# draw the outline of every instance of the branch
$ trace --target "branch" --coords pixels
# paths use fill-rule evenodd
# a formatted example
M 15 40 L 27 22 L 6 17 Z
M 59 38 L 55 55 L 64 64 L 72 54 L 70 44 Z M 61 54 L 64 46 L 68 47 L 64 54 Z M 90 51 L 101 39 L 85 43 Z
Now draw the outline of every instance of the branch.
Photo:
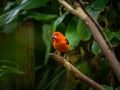
M 62 57 L 57 55 L 53 53 L 49 53 L 49 56 L 60 63 L 61 64 L 65 67 L 67 68 L 67 70 L 71 71 L 73 73 L 78 77 L 84 82 L 92 87 L 96 90 L 106 90 L 104 88 L 94 81 L 88 77 L 86 76 L 82 73 L 75 67 Z
M 105 34 L 103 29 L 100 25 L 96 20 L 96 19 L 92 17 L 93 16 L 89 13 L 90 12 L 85 9 L 86 6 L 84 5 L 86 5 L 85 2 L 81 1 L 83 0 L 78 0 L 78 3 L 83 7 L 81 7 L 84 11 L 94 23 L 103 37 L 110 49 L 111 48 L 112 49 L 113 48 L 111 44 Z M 113 52 L 114 54 L 114 51 Z
M 69 5 L 66 1 L 62 0 L 58 0 L 60 4 L 66 8 L 69 12 L 76 16 L 84 22 L 91 32 L 95 40 L 98 44 L 102 50 L 108 61 L 111 67 L 119 81 L 120 81 L 120 64 L 115 55 L 113 49 L 112 51 L 111 45 L 107 38 L 106 37 L 106 36 L 103 31 L 102 29 L 102 33 L 99 31 L 101 28 L 99 24 L 97 24 L 99 23 L 95 24 L 95 21 L 92 20 L 89 14 L 88 16 L 87 14 L 84 10 L 83 8 L 85 8 L 75 0 L 73 0 L 73 4 L 75 8 L 75 9 Z M 79 0 L 81 1 L 83 0 Z M 103 35 L 104 33 L 104 37 Z

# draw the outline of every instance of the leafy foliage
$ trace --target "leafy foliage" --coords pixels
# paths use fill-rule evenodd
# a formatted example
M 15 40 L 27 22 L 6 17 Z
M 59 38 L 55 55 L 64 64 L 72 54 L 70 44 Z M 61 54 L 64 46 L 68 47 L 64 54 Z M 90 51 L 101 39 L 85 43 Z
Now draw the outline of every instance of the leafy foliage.
M 77 30 L 80 40 L 86 41 L 90 39 L 91 35 L 90 31 L 88 29 L 83 22 L 79 20 L 77 27 Z
M 15 63 L 11 61 L 5 60 L 0 60 L 0 79 L 4 79 L 9 78 L 7 77 L 11 75 L 9 74 L 24 74 L 24 72 L 18 68 L 18 64 Z M 12 78 L 13 78 L 13 77 L 12 76 Z
M 4 41 L 7 37 L 6 36 L 17 31 L 17 28 L 19 24 L 33 21 L 35 36 L 35 51 L 35 63 L 36 61 L 35 67 L 32 68 L 36 70 L 32 72 L 29 73 L 31 73 L 35 72 L 35 78 L 36 90 L 40 90 L 38 89 L 45 90 L 47 89 L 52 90 L 59 90 L 63 89 L 76 90 L 80 89 L 83 90 L 94 90 L 85 84 L 83 83 L 82 82 L 82 81 L 75 78 L 72 74 L 67 72 L 57 64 L 53 60 L 48 57 L 48 53 L 50 52 L 54 52 L 53 46 L 52 48 L 51 45 L 51 33 L 58 31 L 64 33 L 70 43 L 71 47 L 71 48 L 68 54 L 68 58 L 70 58 L 72 64 L 75 65 L 82 72 L 99 83 L 103 85 L 103 87 L 107 90 L 113 90 L 114 87 L 116 89 L 114 90 L 119 90 L 119 84 L 111 70 L 106 59 L 103 55 L 98 45 L 94 40 L 89 30 L 81 20 L 80 20 L 76 17 L 72 15 L 62 7 L 58 4 L 57 0 L 24 0 L 21 2 L 11 2 L 10 0 L 6 0 L 8 1 L 6 6 L 2 5 L 0 16 L 0 32 L 2 32 L 0 35 L 0 47 L 3 45 L 7 47 L 5 48 L 9 48 L 7 46 L 3 44 L 2 45 L 2 40 Z M 100 23 L 104 30 L 109 40 L 112 44 L 115 50 L 115 52 L 118 58 L 120 57 L 119 55 L 120 37 L 120 28 L 119 23 L 120 25 L 120 19 L 119 15 L 120 11 L 120 1 L 118 0 L 84 0 L 88 2 L 89 2 L 87 9 L 98 22 Z M 18 68 L 19 67 L 12 66 L 12 62 L 10 65 L 5 64 L 1 64 L 0 69 L 0 77 L 4 78 L 5 77 L 9 77 L 8 75 L 20 74 L 22 74 L 20 75 L 27 74 Z M 6 51 L 7 52 L 5 56 L 10 56 L 7 53 L 13 54 L 9 50 L 5 49 Z M 2 53 L 3 49 L 1 47 L 0 49 L 1 55 L 2 57 L 4 53 Z M 14 47 L 10 42 L 6 43 Z M 5 58 L 0 57 L 0 61 Z M 11 58 L 7 59 L 11 61 Z M 18 59 L 19 57 L 16 56 Z M 61 13 L 61 15 L 58 14 Z M 13 36 L 15 36 L 14 33 Z M 10 34 L 5 34 L 8 33 Z M 22 63 L 17 63 L 20 64 Z M 31 66 L 33 65 L 28 65 Z
M 67 38 L 70 43 L 71 47 L 71 49 L 76 47 L 79 43 L 78 41 L 80 41 L 80 39 L 77 33 L 77 25 L 78 19 L 76 18 L 72 18 L 70 22 L 68 24 L 68 28 L 67 26 L 66 33 L 65 34 Z
M 68 12 L 64 13 L 63 15 L 58 18 L 56 18 L 58 19 L 54 21 L 52 29 L 54 33 L 56 31 L 57 27 L 64 19 L 68 13 Z
M 49 36 L 50 29 L 50 25 L 43 25 L 43 33 L 42 37 L 46 46 L 46 51 L 45 60 L 44 64 L 47 64 L 48 60 L 49 56 L 48 58 L 49 51 L 50 53 L 51 43 L 48 36 Z

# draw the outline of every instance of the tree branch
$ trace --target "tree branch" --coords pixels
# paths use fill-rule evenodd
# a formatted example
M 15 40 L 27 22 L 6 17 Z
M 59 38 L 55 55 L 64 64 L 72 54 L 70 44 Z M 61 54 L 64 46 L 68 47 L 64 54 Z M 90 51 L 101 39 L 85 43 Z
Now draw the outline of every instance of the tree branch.
M 86 7 L 84 3 L 86 3 L 81 0 L 78 0 L 78 3 L 83 7 L 81 7 L 84 11 L 94 23 L 103 37 L 109 47 L 110 49 L 111 47 L 111 51 L 113 47 L 112 46 L 105 34 L 102 27 L 100 25 L 96 20 L 96 19 L 92 17 L 92 16 L 89 12 L 89 11 L 84 8 Z M 114 54 L 114 51 L 113 52 Z
M 101 28 L 99 24 L 97 23 L 99 26 L 97 26 L 93 20 L 91 20 L 90 16 L 86 14 L 87 13 L 83 10 L 82 6 L 83 8 L 83 6 L 79 4 L 76 0 L 73 1 L 75 9 L 69 5 L 66 1 L 62 0 L 58 0 L 60 4 L 66 8 L 69 12 L 78 17 L 79 17 L 79 19 L 83 20 L 83 21 L 89 29 L 91 32 L 95 40 L 98 44 L 102 50 L 108 61 L 111 67 L 119 81 L 120 81 L 120 64 L 115 55 L 113 49 L 112 51 L 111 45 L 109 41 L 106 42 L 106 40 L 108 40 L 105 35 L 105 33 L 103 37 L 103 34 L 98 30 Z M 104 33 L 103 31 L 101 32 Z M 79 0 L 81 1 L 83 0 Z
M 49 56 L 60 63 L 61 64 L 65 67 L 67 68 L 67 70 L 71 71 L 73 73 L 78 77 L 84 82 L 92 87 L 96 90 L 106 90 L 104 88 L 94 81 L 88 77 L 86 76 L 82 73 L 76 68 L 66 60 L 64 58 L 53 53 L 49 53 Z

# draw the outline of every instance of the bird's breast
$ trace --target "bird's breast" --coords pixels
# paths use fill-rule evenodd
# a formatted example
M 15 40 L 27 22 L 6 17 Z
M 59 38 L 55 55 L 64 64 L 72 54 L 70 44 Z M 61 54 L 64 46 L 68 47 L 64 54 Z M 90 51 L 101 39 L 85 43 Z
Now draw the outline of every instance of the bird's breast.
M 66 44 L 66 41 L 59 41 L 61 42 L 56 42 L 52 43 L 55 45 L 53 45 L 56 50 L 64 53 L 67 52 L 70 47 L 70 45 Z

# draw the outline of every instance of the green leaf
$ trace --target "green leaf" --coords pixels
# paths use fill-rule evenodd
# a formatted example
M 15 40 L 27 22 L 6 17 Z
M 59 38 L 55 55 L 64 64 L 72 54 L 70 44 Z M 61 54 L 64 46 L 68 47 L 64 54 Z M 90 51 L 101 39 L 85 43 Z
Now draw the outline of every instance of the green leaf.
M 77 32 L 79 36 L 80 40 L 81 40 L 85 41 L 90 39 L 91 35 L 90 31 L 88 29 L 86 25 L 85 27 L 85 25 L 80 19 L 77 26 Z
M 105 7 L 109 0 L 96 0 L 93 4 L 88 7 L 88 9 L 94 18 L 97 19 L 101 11 L 103 11 Z
M 6 24 L 1 32 L 7 33 L 11 33 L 14 29 L 15 31 L 16 26 L 17 28 L 17 23 L 15 22 L 11 22 L 7 24 Z
M 20 5 L 10 11 L 0 16 L 0 25 L 7 24 L 11 22 L 17 17 L 18 13 L 22 8 L 23 10 L 23 6 Z
M 19 5 L 15 8 L 8 12 L 0 16 L 0 24 L 2 25 L 3 24 L 7 24 L 11 22 L 17 17 L 19 12 L 20 12 L 20 10 L 28 9 L 32 9 L 35 8 L 40 7 L 46 4 L 49 0 L 42 0 L 44 1 L 36 0 L 37 1 L 31 0 L 23 0 L 20 5 Z M 36 2 L 37 2 L 37 3 L 36 4 Z
M 109 30 L 106 30 L 105 32 L 109 40 L 112 44 L 114 46 L 118 46 L 119 44 L 120 36 L 120 32 L 113 32 Z
M 77 63 L 76 67 L 83 73 L 89 77 L 93 78 L 93 74 L 92 73 L 90 64 L 87 62 L 89 61 L 83 60 L 79 63 Z
M 97 54 L 101 53 L 101 50 L 97 43 L 94 41 L 93 40 L 92 49 L 93 54 L 97 55 Z
M 65 73 L 66 69 L 64 70 L 59 73 L 46 85 L 44 89 L 47 89 L 48 87 L 52 88 L 49 90 L 55 90 L 55 88 L 58 83 L 57 83 L 59 80 L 62 74 Z
M 25 73 L 21 70 L 17 68 L 20 66 L 16 63 L 11 61 L 5 60 L 0 60 L 0 78 L 10 74 L 23 74 Z
M 115 47 L 116 47 L 120 44 L 118 39 L 115 38 L 111 40 L 112 45 Z
M 36 12 L 28 12 L 27 15 L 28 16 L 24 18 L 27 19 L 33 19 L 43 21 L 45 21 L 53 19 L 57 17 L 57 15 L 49 14 L 40 13 Z
M 47 24 L 43 25 L 43 32 L 42 37 L 44 42 L 46 46 L 46 51 L 44 64 L 46 65 L 48 61 L 49 56 L 48 55 L 49 51 L 50 52 L 51 45 L 50 36 L 49 38 L 51 27 L 51 26 Z
M 45 82 L 48 80 L 48 76 L 50 71 L 48 69 L 44 74 L 41 81 L 39 83 L 36 89 L 37 90 L 44 90 L 45 86 L 48 82 Z
M 17 16 L 19 11 L 21 10 L 18 8 L 16 8 L 0 16 L 0 25 L 7 24 L 14 20 Z
M 9 10 L 11 6 L 15 4 L 15 2 L 13 2 L 9 1 L 6 6 L 5 9 L 5 10 Z
M 33 9 L 44 6 L 45 4 L 49 2 L 49 0 L 25 0 L 27 1 L 23 0 L 24 1 L 20 4 L 24 5 L 24 8 L 22 9 Z M 37 2 L 37 3 L 36 4 L 36 2 Z
M 59 18 L 58 17 L 56 21 L 55 19 L 55 22 L 53 24 L 52 31 L 55 32 L 56 30 L 58 25 L 63 21 L 66 16 L 67 16 L 68 12 L 65 13 L 61 16 Z
M 118 87 L 114 90 L 120 90 L 120 87 Z
M 44 64 L 36 66 L 35 65 L 34 71 L 38 71 L 39 70 L 45 66 Z
M 120 40 L 120 32 L 114 32 L 113 34 L 116 39 Z
M 0 67 L 1 73 L 5 75 L 6 74 L 13 73 L 20 74 L 24 74 L 24 72 L 17 68 L 5 65 L 3 65 Z
M 97 10 L 103 10 L 108 2 L 110 0 L 97 0 L 90 6 L 93 8 Z
M 6 66 L 10 65 L 8 66 L 13 66 L 17 68 L 20 66 L 18 64 L 12 61 L 8 60 L 0 60 L 0 65 L 8 65 Z
M 105 33 L 109 40 L 112 40 L 114 37 L 113 31 L 112 33 L 110 30 L 106 30 Z
M 106 89 L 104 90 L 114 90 L 113 87 L 105 85 L 101 85 Z
M 67 27 L 67 29 L 65 33 L 65 35 L 67 38 L 71 46 L 71 49 L 74 49 L 79 43 L 80 39 L 77 33 L 77 30 L 76 30 L 78 19 L 74 17 L 70 20 L 70 21 Z

